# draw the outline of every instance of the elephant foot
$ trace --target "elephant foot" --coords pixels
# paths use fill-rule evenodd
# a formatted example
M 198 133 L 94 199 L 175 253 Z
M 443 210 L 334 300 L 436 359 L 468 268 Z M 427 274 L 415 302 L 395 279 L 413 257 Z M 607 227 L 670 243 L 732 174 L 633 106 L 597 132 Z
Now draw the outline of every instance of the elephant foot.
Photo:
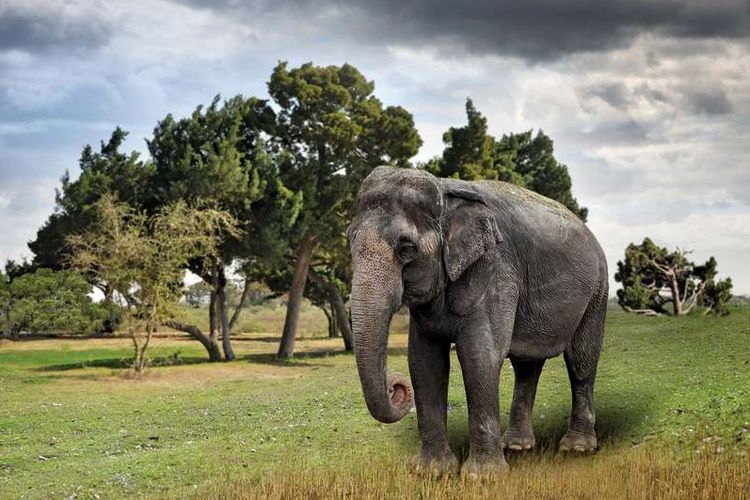
M 501 439 L 501 443 L 503 448 L 515 451 L 531 450 L 535 445 L 535 438 L 532 430 L 530 429 L 526 431 L 509 427 L 503 435 Z
M 597 439 L 595 433 L 584 433 L 576 431 L 568 430 L 559 443 L 559 452 L 574 452 L 583 453 L 595 451 L 597 448 Z
M 508 465 L 502 453 L 493 457 L 482 457 L 481 459 L 470 456 L 461 468 L 461 479 L 473 480 L 496 477 L 504 474 L 508 469 Z
M 413 460 L 417 473 L 429 476 L 440 476 L 454 474 L 458 472 L 459 468 L 459 463 L 455 455 L 449 449 L 438 453 L 419 453 Z

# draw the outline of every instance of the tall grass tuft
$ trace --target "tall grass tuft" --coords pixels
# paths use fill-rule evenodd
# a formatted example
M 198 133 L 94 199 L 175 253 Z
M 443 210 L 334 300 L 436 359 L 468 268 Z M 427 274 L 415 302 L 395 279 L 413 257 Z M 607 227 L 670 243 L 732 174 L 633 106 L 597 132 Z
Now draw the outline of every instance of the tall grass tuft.
M 311 499 L 338 498 L 373 499 L 404 498 L 449 499 L 493 498 L 516 499 L 605 499 L 609 498 L 660 499 L 750 499 L 750 463 L 725 456 L 708 454 L 686 459 L 671 459 L 668 452 L 632 450 L 621 453 L 580 457 L 553 454 L 549 456 L 510 457 L 511 469 L 500 478 L 471 480 L 453 476 L 435 478 L 416 474 L 409 466 L 394 462 L 368 463 L 340 470 L 291 464 L 264 476 L 248 477 L 215 486 L 210 490 L 201 492 L 201 497 L 251 499 L 259 498 L 292 499 L 307 498 Z

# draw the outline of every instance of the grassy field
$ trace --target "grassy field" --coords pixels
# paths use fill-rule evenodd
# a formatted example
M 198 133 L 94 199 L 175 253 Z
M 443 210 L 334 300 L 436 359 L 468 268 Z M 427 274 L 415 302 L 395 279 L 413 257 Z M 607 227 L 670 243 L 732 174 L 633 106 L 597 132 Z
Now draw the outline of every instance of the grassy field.
M 548 361 L 541 379 L 534 418 L 539 449 L 530 453 L 509 455 L 510 473 L 499 479 L 472 482 L 453 477 L 439 479 L 415 475 L 408 464 L 418 445 L 415 414 L 394 425 L 382 425 L 369 417 L 362 398 L 352 355 L 341 352 L 342 341 L 313 336 L 325 328 L 322 316 L 307 310 L 296 359 L 282 365 L 273 361 L 284 310 L 257 310 L 243 319 L 244 333 L 234 341 L 239 360 L 228 364 L 206 364 L 201 346 L 186 338 L 158 338 L 149 353 L 156 361 L 143 378 L 132 380 L 126 367 L 132 350 L 129 339 L 0 341 L 0 498 L 98 498 L 141 497 L 401 498 L 408 496 L 427 498 L 503 497 L 508 498 L 748 498 L 750 484 L 750 307 L 737 307 L 729 317 L 643 318 L 611 309 L 596 390 L 600 451 L 585 457 L 559 456 L 554 450 L 565 429 L 570 400 L 567 378 L 561 358 Z M 460 371 L 454 356 L 451 374 L 449 423 L 453 447 L 460 456 L 467 452 L 466 406 Z M 391 369 L 406 373 L 406 319 L 398 316 L 391 339 L 389 363 Z M 504 369 L 501 392 L 503 419 L 507 419 L 513 372 L 509 364 Z

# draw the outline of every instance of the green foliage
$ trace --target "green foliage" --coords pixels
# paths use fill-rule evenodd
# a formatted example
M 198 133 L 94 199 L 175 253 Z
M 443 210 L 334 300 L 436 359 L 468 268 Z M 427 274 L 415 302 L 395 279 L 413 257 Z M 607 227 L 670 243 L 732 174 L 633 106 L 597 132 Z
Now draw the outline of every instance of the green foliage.
M 123 323 L 133 339 L 136 350 L 134 368 L 139 373 L 145 366 L 145 352 L 154 329 L 172 318 L 174 306 L 182 293 L 182 279 L 187 263 L 199 256 L 209 262 L 219 254 L 220 234 L 239 235 L 235 220 L 228 212 L 212 208 L 192 208 L 182 201 L 166 206 L 149 217 L 118 201 L 111 195 L 105 195 L 95 204 L 96 220 L 89 232 L 70 236 L 68 242 L 72 252 L 70 262 L 73 266 L 96 276 L 124 301 Z
M 700 303 L 706 310 L 719 315 L 725 315 L 729 314 L 729 309 L 727 305 L 732 298 L 732 279 L 728 277 L 720 281 L 713 280 L 709 280 L 706 284 L 703 294 L 700 299 Z
M 7 275 L 0 273 L 0 318 L 4 329 L 15 338 L 19 332 L 40 333 L 48 333 L 92 334 L 101 331 L 109 313 L 105 306 L 93 302 L 90 296 L 91 286 L 81 274 L 70 271 L 54 271 L 43 267 L 32 272 L 21 275 L 10 281 Z
M 274 156 L 261 137 L 273 130 L 274 113 L 264 100 L 237 96 L 222 103 L 217 95 L 208 107 L 198 106 L 191 116 L 177 120 L 170 114 L 158 124 L 147 143 L 153 160 L 154 175 L 148 181 L 148 190 L 151 196 L 145 203 L 150 212 L 181 200 L 192 206 L 202 203 L 208 203 L 229 213 L 236 219 L 241 232 L 234 235 L 221 235 L 219 258 L 225 263 L 230 263 L 234 258 L 255 254 L 277 253 L 283 229 L 292 225 L 299 214 L 300 196 L 283 185 Z M 192 262 L 191 268 L 196 274 L 205 263 Z
M 128 133 L 117 126 L 107 143 L 101 142 L 99 151 L 95 152 L 90 145 L 84 147 L 79 162 L 81 172 L 77 180 L 71 180 L 68 172 L 61 178 L 62 188 L 57 191 L 55 211 L 38 231 L 35 239 L 29 243 L 29 247 L 34 254 L 33 264 L 37 267 L 47 267 L 53 269 L 63 269 L 68 252 L 65 242 L 69 235 L 86 231 L 95 219 L 95 203 L 106 193 L 115 193 L 120 201 L 140 207 L 146 194 L 145 181 L 150 174 L 150 166 L 140 161 L 138 152 L 126 154 L 119 151 Z
M 689 252 L 678 249 L 672 251 L 657 245 L 649 238 L 645 238 L 640 245 L 630 243 L 625 251 L 625 259 L 617 263 L 616 281 L 622 283 L 622 289 L 617 291 L 618 303 L 627 310 L 645 311 L 650 310 L 660 314 L 686 314 L 699 305 L 705 307 L 705 311 L 717 314 L 727 314 L 726 304 L 731 297 L 731 279 L 717 280 L 717 261 L 712 256 L 702 265 L 696 265 L 687 258 Z M 664 308 L 671 303 L 672 311 Z
M 558 162 L 554 156 L 554 148 L 552 139 L 540 130 L 534 135 L 532 131 L 507 134 L 498 140 L 487 133 L 487 120 L 475 107 L 471 99 L 467 99 L 466 108 L 468 124 L 462 127 L 452 127 L 442 136 L 446 147 L 441 158 L 435 158 L 423 165 L 425 169 L 437 176 L 471 180 L 489 179 L 505 181 L 525 187 L 563 204 L 585 222 L 588 211 L 585 207 L 581 207 L 571 193 L 572 185 L 567 166 Z
M 373 95 L 374 85 L 351 65 L 319 67 L 309 63 L 290 70 L 285 63 L 280 63 L 274 70 L 268 85 L 269 93 L 279 109 L 272 141 L 279 151 L 280 170 L 284 186 L 302 194 L 303 205 L 296 226 L 296 240 L 305 235 L 314 235 L 321 243 L 339 239 L 350 219 L 353 198 L 362 180 L 376 165 L 387 164 L 406 167 L 409 159 L 417 152 L 422 142 L 415 128 L 411 114 L 399 106 L 385 106 Z

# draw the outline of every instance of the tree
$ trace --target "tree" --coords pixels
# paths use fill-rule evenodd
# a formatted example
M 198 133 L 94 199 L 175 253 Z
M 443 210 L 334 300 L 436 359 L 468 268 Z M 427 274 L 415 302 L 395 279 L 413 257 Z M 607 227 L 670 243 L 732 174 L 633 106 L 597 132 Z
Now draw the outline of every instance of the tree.
M 189 263 L 188 268 L 203 279 L 211 288 L 209 304 L 209 342 L 216 343 L 220 331 L 225 361 L 234 359 L 230 336 L 234 322 L 230 320 L 227 301 L 228 268 L 237 258 L 249 258 L 254 255 L 265 255 L 270 258 L 279 252 L 282 229 L 294 223 L 301 198 L 282 185 L 274 159 L 262 136 L 273 127 L 274 113 L 264 100 L 237 96 L 222 103 L 217 95 L 208 107 L 198 106 L 191 116 L 176 120 L 170 114 L 158 124 L 148 145 L 153 161 L 154 172 L 147 183 L 152 197 L 145 202 L 150 213 L 183 199 L 190 206 L 207 202 L 229 213 L 236 219 L 241 232 L 233 234 L 218 234 L 218 251 L 209 261 L 199 255 Z M 198 331 L 196 327 L 173 322 L 174 327 L 195 335 Z M 212 360 L 216 357 L 216 346 L 211 346 Z M 233 319 L 239 315 L 236 309 Z
M 74 181 L 67 170 L 61 179 L 61 188 L 56 191 L 56 202 L 54 211 L 38 231 L 36 237 L 27 244 L 34 255 L 32 266 L 60 270 L 65 268 L 69 253 L 65 240 L 71 235 L 87 231 L 94 222 L 95 205 L 105 193 L 115 193 L 120 201 L 136 206 L 141 206 L 144 200 L 146 179 L 151 175 L 150 165 L 141 161 L 138 152 L 124 153 L 120 151 L 128 134 L 118 126 L 112 133 L 107 142 L 102 141 L 98 152 L 88 145 L 83 148 L 79 161 L 80 175 Z M 106 331 L 112 332 L 117 328 L 119 319 L 119 309 L 113 305 L 111 290 L 106 282 L 97 281 L 94 275 L 87 275 L 88 280 L 103 293 L 105 305 L 111 313 L 105 325 Z
M 144 195 L 144 180 L 150 173 L 149 165 L 140 161 L 139 154 L 135 151 L 127 154 L 120 151 L 128 133 L 117 126 L 107 142 L 101 141 L 99 151 L 95 152 L 89 144 L 84 147 L 79 160 L 80 174 L 76 180 L 71 180 L 70 173 L 66 171 L 61 180 L 61 188 L 56 190 L 55 209 L 44 224 L 38 231 L 36 238 L 27 244 L 34 255 L 32 263 L 36 267 L 44 267 L 56 270 L 63 269 L 69 255 L 65 241 L 69 235 L 86 231 L 94 221 L 94 206 L 105 193 L 115 193 L 120 201 L 135 206 L 141 206 Z M 107 297 L 109 294 L 105 283 L 93 282 Z
M 399 106 L 385 106 L 373 95 L 374 85 L 351 65 L 321 67 L 308 63 L 290 70 L 283 61 L 273 71 L 267 88 L 278 109 L 272 142 L 279 152 L 281 176 L 285 187 L 302 194 L 302 209 L 289 240 L 294 252 L 290 262 L 294 269 L 289 292 L 288 308 L 278 353 L 281 359 L 293 354 L 299 311 L 314 253 L 319 246 L 333 246 L 332 242 L 343 238 L 344 229 L 351 217 L 353 200 L 360 183 L 373 168 L 383 163 L 405 167 L 421 145 L 411 114 Z
M 146 353 L 152 334 L 158 325 L 167 324 L 173 318 L 173 308 L 181 294 L 184 269 L 192 259 L 201 258 L 206 262 L 212 262 L 207 257 L 218 255 L 219 234 L 237 234 L 236 221 L 228 212 L 212 208 L 193 208 L 181 201 L 164 207 L 150 216 L 116 200 L 113 195 L 105 195 L 94 205 L 95 221 L 86 233 L 68 236 L 67 242 L 71 250 L 70 263 L 77 268 L 94 275 L 109 286 L 123 300 L 125 310 L 123 322 L 134 343 L 133 369 L 140 374 L 146 366 Z M 209 342 L 203 335 L 204 346 Z
M 704 292 L 700 298 L 700 305 L 704 307 L 704 314 L 712 313 L 723 316 L 729 314 L 729 310 L 726 306 L 732 298 L 732 283 L 731 278 L 728 277 L 723 280 L 717 281 L 713 280 L 707 281 Z
M 20 332 L 40 333 L 45 332 L 84 334 L 100 332 L 109 313 L 104 305 L 94 303 L 89 295 L 92 287 L 81 274 L 70 271 L 55 271 L 41 267 L 33 272 L 22 274 L 11 281 L 8 274 L 0 274 L 0 312 L 8 337 L 17 341 Z
M 534 136 L 533 131 L 505 134 L 498 140 L 487 133 L 487 120 L 475 107 L 471 99 L 466 100 L 467 125 L 462 127 L 452 127 L 442 136 L 445 147 L 442 157 L 433 159 L 422 166 L 436 176 L 457 178 L 467 180 L 501 180 L 522 186 L 562 203 L 585 222 L 589 210 L 579 206 L 571 191 L 572 183 L 566 166 L 555 159 L 553 140 L 540 130 Z
M 625 260 L 617 262 L 618 270 L 615 275 L 615 281 L 622 283 L 622 289 L 617 291 L 618 302 L 625 310 L 645 314 L 672 314 L 676 316 L 687 314 L 700 304 L 706 307 L 706 311 L 721 314 L 727 313 L 725 305 L 731 296 L 731 282 L 729 278 L 717 282 L 717 262 L 712 256 L 702 265 L 696 265 L 687 258 L 690 252 L 679 249 L 672 251 L 657 245 L 649 238 L 645 238 L 641 245 L 629 244 L 625 251 Z M 671 303 L 672 307 L 671 312 L 665 307 Z
M 329 324 L 329 336 L 336 337 L 340 335 L 343 339 L 346 351 L 353 351 L 353 335 L 348 312 L 347 312 L 341 289 L 345 284 L 336 278 L 326 277 L 320 274 L 311 266 L 308 271 L 308 276 L 312 286 L 308 286 L 309 290 L 306 294 L 311 301 L 323 310 L 327 317 Z
M 18 340 L 15 331 L 12 327 L 12 320 L 11 316 L 12 304 L 12 297 L 10 288 L 11 282 L 10 277 L 0 270 L 0 328 L 0 339 L 5 337 L 14 340 Z

